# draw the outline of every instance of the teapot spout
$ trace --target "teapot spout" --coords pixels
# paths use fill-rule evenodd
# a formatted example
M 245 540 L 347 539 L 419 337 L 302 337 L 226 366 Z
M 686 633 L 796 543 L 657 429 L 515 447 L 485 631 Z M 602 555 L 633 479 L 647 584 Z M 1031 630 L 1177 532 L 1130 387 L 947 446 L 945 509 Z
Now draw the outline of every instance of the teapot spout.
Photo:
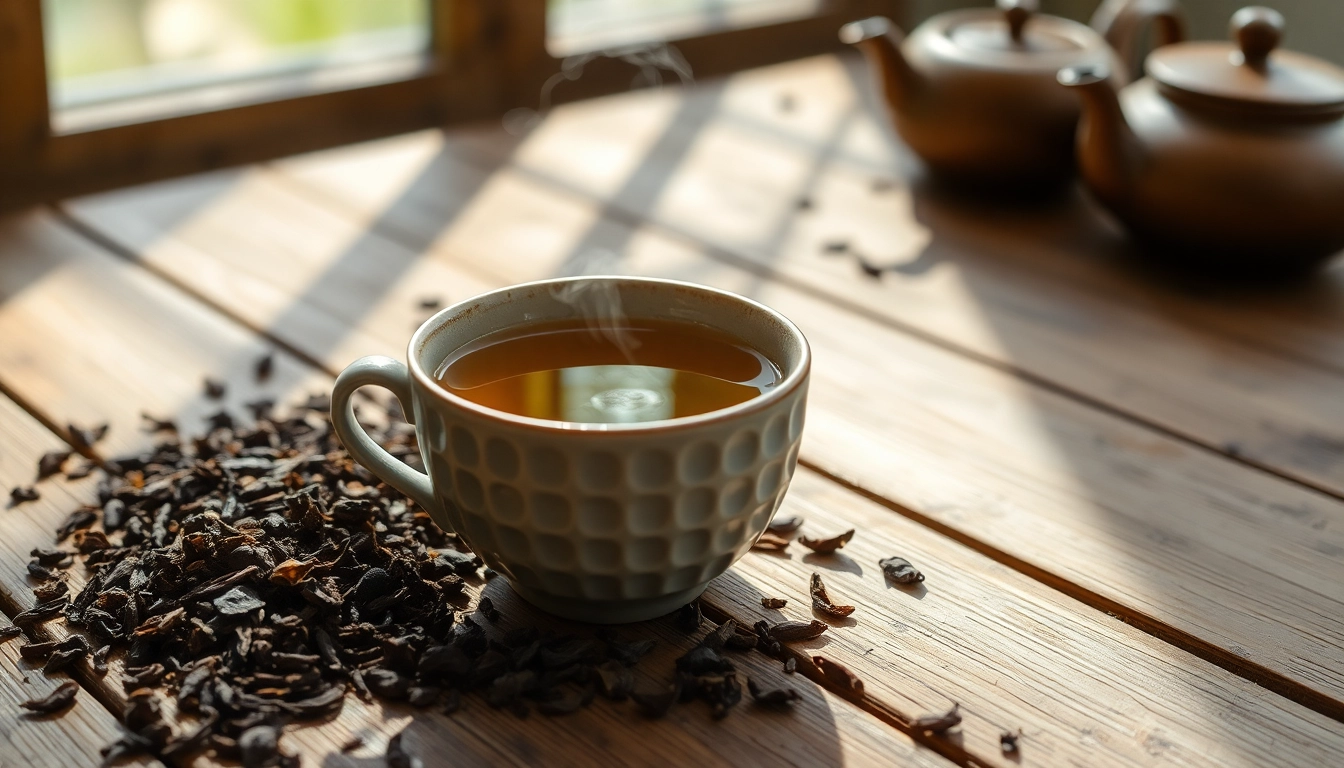
M 906 60 L 900 48 L 904 35 L 896 25 L 885 17 L 876 16 L 870 18 L 849 23 L 842 27 L 839 34 L 840 40 L 845 43 L 858 46 L 864 53 L 881 84 L 887 103 L 893 108 L 899 107 L 918 89 L 920 77 Z
M 1124 207 L 1131 196 L 1140 159 L 1138 142 L 1127 122 L 1119 101 L 1116 83 L 1104 69 L 1093 67 L 1071 67 L 1060 71 L 1057 78 L 1061 84 L 1077 89 L 1082 101 L 1082 113 L 1077 134 L 1077 151 L 1080 170 L 1097 197 L 1114 207 Z

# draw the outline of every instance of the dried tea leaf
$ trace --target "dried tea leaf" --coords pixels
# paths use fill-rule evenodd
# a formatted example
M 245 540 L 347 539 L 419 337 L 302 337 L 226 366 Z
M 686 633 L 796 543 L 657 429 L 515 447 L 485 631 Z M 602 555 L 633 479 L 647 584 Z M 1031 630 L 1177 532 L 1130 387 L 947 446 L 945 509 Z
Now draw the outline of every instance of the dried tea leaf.
M 208 398 L 214 400 L 222 399 L 226 393 L 226 387 L 225 383 L 217 379 L 206 377 L 203 382 L 204 395 Z
M 879 279 L 884 271 L 883 267 L 874 264 L 867 260 L 864 256 L 856 254 L 856 262 L 864 275 L 873 279 Z
M 46 566 L 52 566 L 56 565 L 72 555 L 72 552 L 56 548 L 37 547 L 30 551 L 30 556 L 40 564 Z
M 802 526 L 804 522 L 803 517 L 796 515 L 791 515 L 787 516 L 774 518 L 768 526 L 766 531 L 772 534 L 783 537 L 790 535 L 798 531 Z
M 76 448 L 89 449 L 106 436 L 109 426 L 106 422 L 92 427 L 86 428 L 70 423 L 66 426 L 72 443 Z
M 81 508 L 70 513 L 57 530 L 57 540 L 62 541 L 72 535 L 75 531 L 87 528 L 93 525 L 97 519 L 97 514 L 93 509 Z
M 777 551 L 781 552 L 786 550 L 791 542 L 786 538 L 766 530 L 756 541 L 752 546 L 753 549 L 768 551 Z
M 761 597 L 761 603 L 764 608 L 771 609 L 782 609 L 788 604 L 786 599 L 770 597 Z
M 754 679 L 748 678 L 748 689 L 753 699 L 757 704 L 775 707 L 786 707 L 791 705 L 802 698 L 798 692 L 791 688 L 779 688 L 763 691 L 756 683 Z
M 259 358 L 254 365 L 254 377 L 257 382 L 265 382 L 269 380 L 273 373 L 274 367 L 274 354 L 268 351 Z
M 21 635 L 23 631 L 20 627 L 12 625 L 7 625 L 3 626 L 0 626 L 0 642 L 11 640 Z
M 10 505 L 13 506 L 27 502 L 35 501 L 41 498 L 40 494 L 34 487 L 30 486 L 23 487 L 15 486 L 10 490 Z
M 239 735 L 237 742 L 241 764 L 246 768 L 264 768 L 275 765 L 279 758 L 279 732 L 273 725 L 262 724 L 248 728 Z
M 410 688 L 407 695 L 407 699 L 408 703 L 417 708 L 423 708 L 431 706 L 437 702 L 443 690 L 435 686 L 421 686 L 417 685 Z
M 851 529 L 841 534 L 827 539 L 815 539 L 805 536 L 799 537 L 798 542 L 820 554 L 830 554 L 843 547 L 855 536 L 855 530 Z
M 698 600 L 687 604 L 680 609 L 677 613 L 675 621 L 678 628 L 687 633 L 693 633 L 698 631 L 703 621 L 703 615 Z
M 596 672 L 601 690 L 604 696 L 615 701 L 623 701 L 632 693 L 634 685 L 634 677 L 628 667 L 616 660 L 610 660 L 596 667 Z
M 826 682 L 840 694 L 850 697 L 862 697 L 865 689 L 862 680 L 843 665 L 820 656 L 813 656 L 812 661 L 817 666 Z
M 911 727 L 918 732 L 941 734 L 962 722 L 962 718 L 959 712 L 959 704 L 954 703 L 951 709 L 941 714 L 925 715 L 917 718 L 911 722 Z
M 634 701 L 646 716 L 655 719 L 663 717 L 681 697 L 682 687 L 681 677 L 677 676 L 673 684 L 664 690 L 650 693 L 635 691 L 630 693 L 630 699 Z
M 405 731 L 404 729 L 389 740 L 388 746 L 385 755 L 385 761 L 388 768 L 423 768 L 423 762 L 417 757 L 411 755 L 404 748 L 402 742 Z
M 59 644 L 58 641 L 44 641 L 46 642 L 30 643 L 20 646 L 19 650 L 21 657 L 30 661 L 44 661 L 49 658 Z
M 897 556 L 893 556 L 879 560 L 879 564 L 886 578 L 898 584 L 906 584 L 924 582 L 925 576 L 907 560 Z
M 169 432 L 176 433 L 178 430 L 176 423 L 170 419 L 159 419 L 146 412 L 142 412 L 141 415 L 144 430 L 151 433 L 164 432 Z
M 478 609 L 483 616 L 490 622 L 497 622 L 501 617 L 501 613 L 494 605 L 493 601 L 488 597 L 481 597 L 478 603 Z
M 71 455 L 71 451 L 53 451 L 44 454 L 38 461 L 37 479 L 41 480 L 61 472 L 63 466 L 65 462 Z
M 810 622 L 796 621 L 786 621 L 770 626 L 768 632 L 769 638 L 782 642 L 794 642 L 815 639 L 829 629 L 829 625 L 821 621 L 814 620 Z
M 342 754 L 348 754 L 355 751 L 364 745 L 364 741 L 363 736 L 355 735 L 341 745 L 339 749 Z
M 846 253 L 849 249 L 851 244 L 846 240 L 838 239 L 830 240 L 823 243 L 822 249 L 824 253 L 833 255 Z
M 855 605 L 836 605 L 831 599 L 820 574 L 814 572 L 811 577 L 810 591 L 814 610 L 824 615 L 837 619 L 847 617 L 855 611 Z
M 249 613 L 265 606 L 264 602 L 251 587 L 239 586 L 231 589 L 220 596 L 213 599 L 212 603 L 220 614 L 229 616 Z
M 12 619 L 13 624 L 23 627 L 32 627 L 60 615 L 70 603 L 69 597 L 63 597 L 56 600 L 41 604 L 15 615 Z
M 43 581 L 59 579 L 60 574 L 56 571 L 35 561 L 30 561 L 26 567 L 27 573 L 36 580 Z
M 313 560 L 301 561 L 291 558 L 276 566 L 272 571 L 268 579 L 272 584 L 283 585 L 295 585 L 305 579 L 314 566 Z
M 733 672 L 735 668 L 732 663 L 712 647 L 700 645 L 696 647 L 676 660 L 676 670 L 695 676 L 716 675 L 723 675 Z
M 66 681 L 46 696 L 39 699 L 34 699 L 22 702 L 20 706 L 32 712 L 44 714 L 58 712 L 72 705 L 79 691 L 79 684 L 73 681 Z
M 442 299 L 437 296 L 427 296 L 420 299 L 419 306 L 421 309 L 430 310 L 439 308 L 442 304 Z
M 1019 743 L 1022 733 L 1021 728 L 1015 732 L 1007 731 L 1002 732 L 1000 736 L 1000 743 L 1001 751 L 1005 754 L 1009 754 L 1018 752 L 1020 747 Z

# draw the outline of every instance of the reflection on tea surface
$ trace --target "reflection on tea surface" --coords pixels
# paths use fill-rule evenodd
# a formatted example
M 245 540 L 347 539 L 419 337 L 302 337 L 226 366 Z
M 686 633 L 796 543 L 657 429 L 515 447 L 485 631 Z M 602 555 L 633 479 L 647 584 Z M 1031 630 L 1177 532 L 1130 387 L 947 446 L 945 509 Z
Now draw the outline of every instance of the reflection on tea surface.
M 542 419 L 584 423 L 625 423 L 655 421 L 710 412 L 750 400 L 779 383 L 779 370 L 763 355 L 721 331 L 682 322 L 631 320 L 617 326 L 591 327 L 580 320 L 532 325 L 488 335 L 451 353 L 436 370 L 436 380 L 447 390 L 472 401 L 505 412 Z

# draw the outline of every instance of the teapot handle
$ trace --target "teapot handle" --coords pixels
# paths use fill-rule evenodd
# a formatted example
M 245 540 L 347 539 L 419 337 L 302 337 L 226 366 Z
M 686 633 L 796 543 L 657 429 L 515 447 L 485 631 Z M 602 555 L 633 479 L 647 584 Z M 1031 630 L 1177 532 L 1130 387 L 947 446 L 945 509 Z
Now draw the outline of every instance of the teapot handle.
M 1102 35 L 1121 58 L 1129 80 L 1142 78 L 1144 53 L 1140 48 L 1144 33 L 1150 24 L 1155 26 L 1154 48 L 1182 41 L 1186 38 L 1186 26 L 1184 14 L 1178 0 L 1105 0 L 1093 15 L 1090 22 L 1091 27 Z

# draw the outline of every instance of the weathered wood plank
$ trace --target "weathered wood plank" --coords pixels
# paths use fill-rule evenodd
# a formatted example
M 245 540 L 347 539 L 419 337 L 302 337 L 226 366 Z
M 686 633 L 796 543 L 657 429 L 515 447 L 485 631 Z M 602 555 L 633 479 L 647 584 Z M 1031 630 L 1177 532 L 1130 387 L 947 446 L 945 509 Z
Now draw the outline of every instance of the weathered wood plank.
M 81 690 L 72 707 L 51 715 L 38 715 L 19 708 L 20 703 L 46 695 L 67 679 L 63 674 L 47 679 L 41 672 L 41 664 L 36 666 L 20 657 L 18 650 L 21 640 L 11 640 L 0 645 L 0 766 L 30 766 L 34 768 L 67 768 L 71 766 L 92 766 L 100 763 L 99 747 L 115 739 L 120 734 L 117 719 L 86 691 Z M 127 765 L 160 765 L 155 761 L 138 761 Z M 0 618 L 0 627 L 10 627 L 8 618 Z
M 817 356 L 807 450 L 821 430 L 839 444 L 869 419 L 921 418 L 895 428 L 926 441 L 952 424 L 955 441 L 936 444 L 937 456 L 913 447 L 886 469 L 906 481 L 914 471 L 928 473 L 983 511 L 985 490 L 968 486 L 983 470 L 959 480 L 954 473 L 969 461 L 987 461 L 979 452 L 960 460 L 975 434 L 959 424 L 982 414 L 930 413 L 918 401 L 929 398 L 961 405 L 988 402 L 1007 438 L 1015 429 L 1039 464 L 1051 455 L 1049 441 L 1033 430 L 1020 383 L 781 287 L 753 284 L 754 278 L 662 238 L 598 220 L 589 209 L 510 178 L 492 179 L 423 258 L 366 229 L 367 221 L 336 216 L 256 174 L 197 180 L 216 191 L 207 195 L 188 186 L 130 191 L 102 204 L 130 229 L 142 260 L 335 369 L 357 353 L 401 354 L 419 297 L 442 290 L 459 299 L 491 283 L 473 270 L 520 270 L 534 276 L 552 271 L 589 229 L 629 245 L 629 260 L 616 266 L 706 281 L 751 293 L 803 321 Z M 1142 743 L 1155 727 L 1175 748 L 1163 754 L 1237 756 L 1259 753 L 1247 721 L 1225 731 L 1208 703 L 1216 697 L 1260 719 L 1309 724 L 1287 726 L 1314 756 L 1340 748 L 1322 740 L 1337 724 L 1072 600 L 802 471 L 788 509 L 805 509 L 831 531 L 845 520 L 862 523 L 876 550 L 945 558 L 944 579 L 964 578 L 975 585 L 884 612 L 887 596 L 871 556 L 856 564 L 863 577 L 857 585 L 837 571 L 837 592 L 862 595 L 882 621 L 859 623 L 851 640 L 843 629 L 832 638 L 839 659 L 872 680 L 871 705 L 907 717 L 945 705 L 954 695 L 970 708 L 963 744 L 977 760 L 998 764 L 996 729 L 1023 726 L 1057 762 L 1144 765 L 1161 760 Z M 714 604 L 747 621 L 760 616 L 759 595 L 802 588 L 816 561 L 751 555 L 716 586 Z M 1097 511 L 1053 487 L 1071 479 L 1057 470 L 1047 480 L 1018 480 L 990 466 L 999 516 L 1041 532 L 1015 483 L 1084 519 Z M 1055 417 L 1077 429 L 1138 442 L 1147 451 L 1158 437 L 1067 402 Z M 881 376 L 913 385 L 892 403 L 842 385 L 842 379 L 863 381 L 874 348 L 882 350 Z M 1090 557 L 1117 545 L 1104 528 L 1054 535 L 1084 545 L 1087 534 L 1101 537 Z M 306 339 L 308 323 L 274 322 L 281 311 L 288 318 L 325 317 L 324 334 Z M 1221 468 L 1232 483 L 1245 471 L 1195 450 L 1178 449 Z M 1126 586 L 1171 602 L 1159 590 L 1131 579 Z M 925 638 L 894 655 L 912 626 Z M 866 350 L 839 346 L 842 334 L 868 341 Z M 1134 564 L 1094 563 L 1088 567 L 1127 573 Z M 983 600 L 996 616 L 1022 617 L 1021 622 L 984 618 Z M 199 193 L 209 203 L 176 207 Z M 918 484 L 920 492 L 937 492 L 932 479 Z M 909 549 L 914 540 L 928 541 L 928 552 Z M 838 446 L 836 456 L 849 458 L 854 447 Z M 894 449 L 879 444 L 874 463 Z M 1113 659 L 1122 659 L 1127 673 L 1116 675 Z M 885 648 L 877 658 L 865 658 L 867 648 Z M 1021 687 L 997 680 L 1001 676 L 1021 680 Z M 1005 595 L 1030 594 L 1030 604 Z M 821 517 L 823 507 L 839 517 Z
M 347 192 L 329 211 L 257 172 L 135 190 L 76 203 L 73 210 L 141 258 L 335 368 L 372 349 L 397 354 L 416 317 L 417 297 L 439 289 L 456 300 L 502 283 L 535 279 L 624 254 L 602 268 L 712 283 L 768 302 L 801 323 L 816 352 L 810 424 L 802 455 L 816 466 L 891 500 L 908 512 L 1086 600 L 1324 711 L 1344 712 L 1344 570 L 1335 554 L 1343 549 L 1344 504 L 1260 473 L 928 345 L 829 303 L 714 259 L 683 242 L 600 218 L 593 205 L 559 195 L 516 173 L 476 174 L 425 142 L 412 140 L 341 152 L 324 174 L 323 200 Z M 427 259 L 368 230 L 387 231 L 399 240 L 432 253 Z
M 0 275 L 0 383 L 48 420 L 108 418 L 114 429 L 98 447 L 105 455 L 143 449 L 151 438 L 134 428 L 141 410 L 177 418 L 184 430 L 195 429 L 200 412 L 220 406 L 201 397 L 199 381 L 208 374 L 228 381 L 228 406 L 262 394 L 290 400 L 309 391 L 330 389 L 330 378 L 281 352 L 276 355 L 275 372 L 265 387 L 251 383 L 252 362 L 267 346 L 256 335 L 214 313 L 142 269 L 101 251 L 43 214 L 8 220 L 0 234 L 0 248 L 12 268 Z M 799 678 L 794 685 L 805 698 L 793 717 L 741 715 L 716 723 L 701 708 L 687 707 L 658 722 L 646 722 L 631 706 L 600 704 L 565 719 L 532 718 L 522 722 L 473 700 L 452 718 L 403 706 L 368 706 L 351 697 L 336 720 L 292 731 L 291 742 L 325 765 L 361 766 L 385 748 L 387 738 L 413 720 L 408 744 L 423 756 L 450 755 L 467 764 L 534 765 L 540 759 L 559 765 L 655 765 L 682 759 L 713 766 L 759 762 L 784 765 L 883 764 L 892 759 L 927 768 L 948 764 L 944 759 L 851 704 Z M 634 630 L 660 640 L 660 649 L 640 667 L 646 684 L 669 677 L 673 659 L 690 648 L 697 639 L 677 634 L 666 622 L 654 622 Z M 48 482 L 43 489 L 51 497 L 36 503 L 21 534 L 50 542 L 50 529 L 60 520 L 55 509 L 73 508 L 81 499 L 78 487 Z M 508 620 L 539 620 L 536 611 L 524 605 L 498 581 L 486 587 Z M 19 455 L 16 472 L 30 472 L 40 452 L 31 441 L 2 442 L 8 432 L 0 432 L 0 455 Z M 746 674 L 778 678 L 774 663 L 759 657 L 741 660 Z M 22 573 L 19 553 L 0 548 L 0 587 L 8 573 Z M 41 432 L 36 422 L 11 408 L 0 423 L 21 426 L 28 434 Z M 337 750 L 353 734 L 367 735 L 368 747 L 347 756 Z M 89 360 L 82 370 L 65 362 L 71 358 Z
M 1046 206 L 995 206 L 951 199 L 918 181 L 909 156 L 887 138 L 867 73 L 851 58 L 827 57 L 785 64 L 702 84 L 689 93 L 676 87 L 559 107 L 534 133 L 520 140 L 496 128 L 453 132 L 441 150 L 491 169 L 509 163 L 558 187 L 586 195 L 627 220 L 649 221 L 743 259 L 781 279 L 1012 371 L 1044 381 L 1192 440 L 1344 496 L 1344 407 L 1333 394 L 1344 382 L 1344 268 L 1338 267 L 1308 284 L 1274 289 L 1213 286 L 1140 268 L 1127 260 L 1129 245 L 1080 193 Z M 886 271 L 878 281 L 865 277 L 851 256 L 824 254 L 825 244 L 840 240 Z M 321 161 L 280 166 L 326 188 L 334 170 Z M 384 217 L 424 232 L 423 205 L 389 208 Z M 777 106 L 787 92 L 797 105 L 786 112 Z M 813 204 L 804 212 L 796 208 L 803 197 Z

